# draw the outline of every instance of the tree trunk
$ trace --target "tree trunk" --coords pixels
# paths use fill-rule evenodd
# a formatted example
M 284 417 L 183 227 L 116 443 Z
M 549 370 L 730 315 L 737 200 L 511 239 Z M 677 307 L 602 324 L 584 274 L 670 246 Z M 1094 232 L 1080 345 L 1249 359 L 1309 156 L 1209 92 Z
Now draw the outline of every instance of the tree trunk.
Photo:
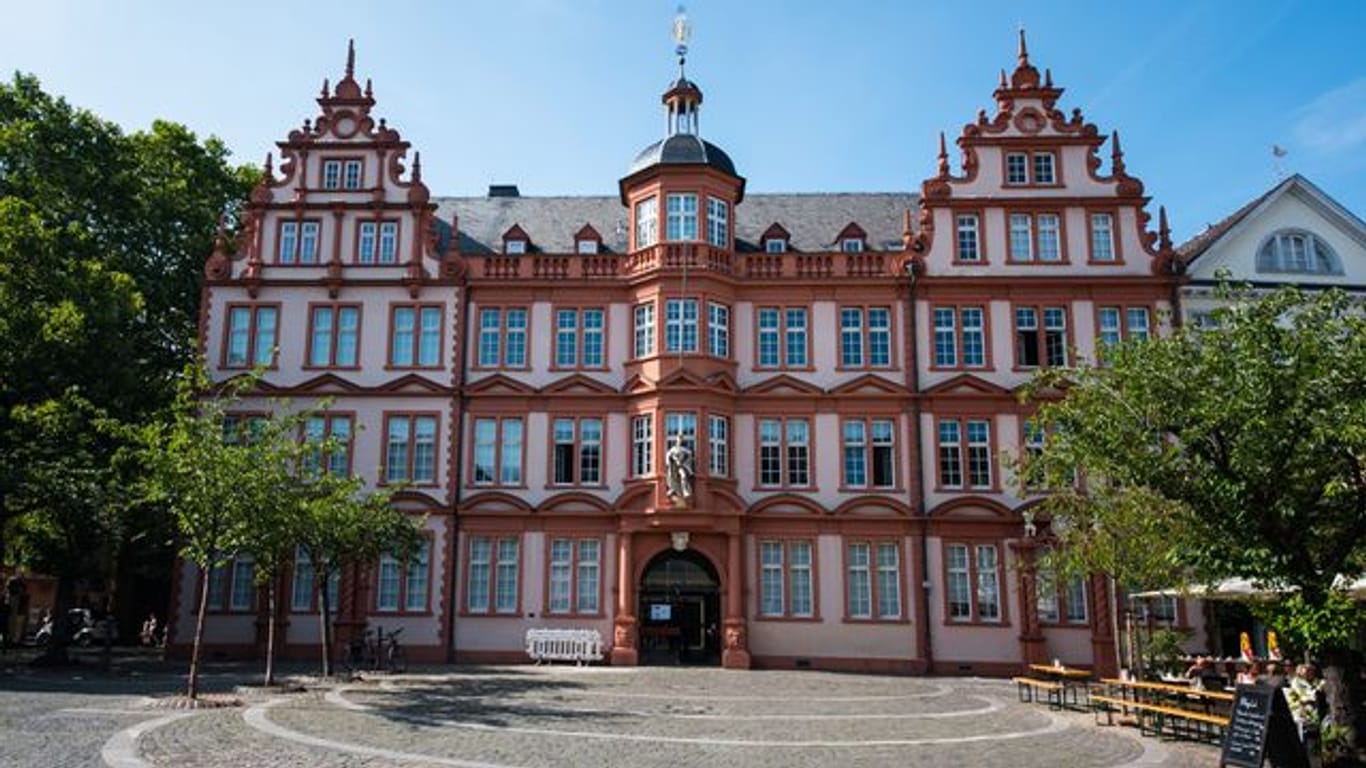
M 1357 683 L 1359 672 L 1351 651 L 1339 648 L 1323 649 L 1321 654 L 1323 689 L 1328 708 L 1327 718 L 1335 726 L 1347 728 L 1346 746 L 1355 751 L 1360 745 L 1359 737 L 1362 713 L 1357 698 Z
M 1118 614 L 1120 608 L 1118 597 L 1116 579 L 1112 576 L 1106 576 L 1107 598 L 1109 606 L 1108 612 L 1117 668 L 1123 665 L 1124 657 Z M 1114 673 L 1118 675 L 1118 668 Z
M 332 674 L 332 663 L 331 656 L 332 636 L 327 584 L 328 580 L 325 572 L 319 571 L 321 575 L 316 586 L 319 595 L 322 647 L 322 675 L 329 678 Z
M 197 611 L 195 630 L 192 643 L 192 650 L 189 669 L 187 687 L 187 696 L 191 699 L 197 698 L 198 692 L 198 679 L 200 658 L 210 578 L 210 567 L 201 565 L 199 571 L 201 586 Z
M 267 584 L 267 630 L 265 668 L 263 685 L 268 687 L 274 685 L 274 667 L 276 628 L 276 605 L 277 597 L 276 580 L 273 575 Z

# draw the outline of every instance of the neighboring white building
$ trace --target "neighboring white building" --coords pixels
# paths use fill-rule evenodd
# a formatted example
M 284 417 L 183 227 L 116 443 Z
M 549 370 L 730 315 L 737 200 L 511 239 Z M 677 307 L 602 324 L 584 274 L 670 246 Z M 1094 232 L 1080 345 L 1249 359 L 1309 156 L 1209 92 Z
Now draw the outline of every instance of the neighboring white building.
M 1181 289 L 1181 308 L 1186 321 L 1206 324 L 1219 301 L 1215 294 L 1220 281 L 1249 284 L 1255 289 L 1272 289 L 1289 284 L 1311 289 L 1337 287 L 1366 298 L 1366 223 L 1300 174 L 1293 175 L 1179 247 L 1178 255 L 1185 264 L 1186 277 Z

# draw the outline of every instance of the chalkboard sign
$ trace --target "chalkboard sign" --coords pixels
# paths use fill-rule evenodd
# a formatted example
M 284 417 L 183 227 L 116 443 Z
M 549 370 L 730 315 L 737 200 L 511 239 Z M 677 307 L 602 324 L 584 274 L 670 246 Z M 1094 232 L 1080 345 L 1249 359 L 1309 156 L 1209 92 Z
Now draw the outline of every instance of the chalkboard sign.
M 1307 757 L 1285 699 L 1279 689 L 1259 684 L 1237 686 L 1219 765 L 1240 768 L 1261 768 L 1265 758 L 1269 757 L 1274 768 L 1309 768 Z

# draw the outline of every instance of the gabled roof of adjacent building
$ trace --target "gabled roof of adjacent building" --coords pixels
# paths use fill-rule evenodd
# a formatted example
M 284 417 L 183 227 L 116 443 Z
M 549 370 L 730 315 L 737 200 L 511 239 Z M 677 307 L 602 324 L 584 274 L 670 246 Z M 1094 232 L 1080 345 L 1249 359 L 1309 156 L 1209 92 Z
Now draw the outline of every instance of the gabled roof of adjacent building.
M 1294 174 L 1181 245 L 1177 249 L 1178 258 L 1188 265 L 1210 250 L 1213 246 L 1241 228 L 1244 223 L 1254 218 L 1292 190 L 1302 192 L 1319 210 L 1349 231 L 1366 246 L 1366 223 L 1300 174 Z
M 617 196 L 526 197 L 501 194 L 487 197 L 433 197 L 439 221 L 449 222 L 453 214 L 457 216 L 463 254 L 502 253 L 504 234 L 516 224 L 530 237 L 531 252 L 573 253 L 576 249 L 575 236 L 587 223 L 602 236 L 602 251 L 622 253 L 628 250 L 628 212 Z M 917 209 L 919 195 L 907 192 L 871 193 L 750 194 L 735 209 L 734 231 L 737 251 L 757 251 L 763 249 L 762 236 L 776 222 L 790 234 L 789 248 L 800 253 L 838 250 L 838 235 L 852 223 L 866 231 L 869 250 L 901 250 L 906 211 Z

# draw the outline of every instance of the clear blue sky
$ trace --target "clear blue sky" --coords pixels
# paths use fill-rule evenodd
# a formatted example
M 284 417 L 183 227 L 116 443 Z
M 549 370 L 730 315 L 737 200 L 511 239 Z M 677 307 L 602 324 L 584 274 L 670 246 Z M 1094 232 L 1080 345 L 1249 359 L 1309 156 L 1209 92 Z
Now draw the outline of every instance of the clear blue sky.
M 970 3 L 691 0 L 687 7 L 694 31 L 688 74 L 705 90 L 702 133 L 732 154 L 751 191 L 913 191 L 934 169 L 938 131 L 954 136 L 990 100 L 1000 67 L 1013 67 L 1017 25 L 1026 26 L 1033 61 L 1066 89 L 1060 107 L 1081 107 L 1102 132 L 1121 129 L 1129 171 L 1143 179 L 1155 202 L 1167 205 L 1178 238 L 1191 235 L 1265 190 L 1277 180 L 1270 145 L 1286 146 L 1285 170 L 1301 172 L 1362 217 L 1366 216 L 1366 1 L 1286 0 L 1033 3 L 975 0 Z M 46 88 L 133 130 L 165 117 L 225 140 L 240 161 L 258 163 L 287 131 L 315 114 L 314 99 L 323 78 L 340 76 L 348 36 L 357 39 L 358 76 L 373 78 L 379 112 L 423 153 L 424 177 L 437 195 L 481 195 L 489 182 L 519 184 L 524 194 L 611 194 L 634 153 L 663 133 L 659 96 L 675 72 L 668 29 L 677 3 L 660 0 L 503 0 L 480 2 L 242 2 L 6 0 L 0 10 L 0 72 L 19 70 L 39 75 Z

